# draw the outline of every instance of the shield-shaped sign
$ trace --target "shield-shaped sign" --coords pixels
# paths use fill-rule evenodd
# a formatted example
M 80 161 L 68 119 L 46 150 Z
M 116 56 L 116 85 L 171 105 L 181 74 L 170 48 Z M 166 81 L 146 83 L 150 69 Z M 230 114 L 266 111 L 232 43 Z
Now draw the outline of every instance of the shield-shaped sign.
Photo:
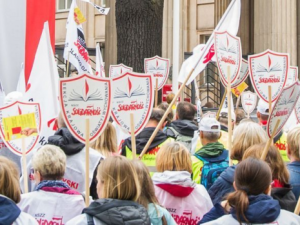
M 112 79 L 112 85 L 113 89 L 112 112 L 112 116 L 115 121 L 126 133 L 131 134 L 130 119 L 130 114 L 132 113 L 134 117 L 134 125 L 135 135 L 137 135 L 144 127 L 149 119 L 152 111 L 154 94 L 153 81 L 153 76 L 150 74 L 141 74 L 130 72 L 128 72 L 123 75 Z
M 158 79 L 158 90 L 160 90 L 165 84 L 168 78 L 169 72 L 169 59 L 162 58 L 158 56 L 154 56 L 156 57 L 149 58 L 145 58 L 144 61 L 144 69 L 146 74 L 151 74 L 153 75 L 153 79 Z
M 236 81 L 232 84 L 232 88 L 236 88 L 237 87 L 245 81 L 249 74 L 248 63 L 248 61 L 244 59 L 242 59 L 242 64 L 241 66 L 239 75 L 237 77 Z
M 120 64 L 116 65 L 111 65 L 109 71 L 109 77 L 114 78 L 126 73 L 127 72 L 132 72 L 133 70 L 133 68 L 126 66 L 123 64 Z
M 0 131 L 1 137 L 7 147 L 13 152 L 18 155 L 22 155 L 22 140 L 24 136 L 26 154 L 32 150 L 38 142 L 39 138 L 39 134 L 41 130 L 41 116 L 40 105 L 37 103 L 33 103 L 15 102 L 7 106 L 0 108 Z
M 209 112 L 211 111 L 208 112 L 204 114 L 203 113 L 203 118 L 216 118 L 216 112 Z
M 289 86 L 298 80 L 298 67 L 294 66 L 290 66 L 289 69 L 288 75 L 286 83 L 285 87 L 286 85 L 286 87 Z
M 244 110 L 247 114 L 251 114 L 255 108 L 257 103 L 257 97 L 256 93 L 250 92 L 252 91 L 246 91 L 248 92 L 243 92 L 241 96 L 241 98 L 242 106 Z
M 248 60 L 249 64 L 249 70 L 252 84 L 256 92 L 260 98 L 266 102 L 269 102 L 268 91 L 268 86 L 271 86 L 272 92 L 272 102 L 274 102 L 279 96 L 282 90 L 285 85 L 287 77 L 289 65 L 289 54 L 278 53 L 270 50 L 266 50 L 266 51 L 259 54 L 249 56 Z
M 299 98 L 295 106 L 295 110 L 294 108 L 295 112 L 295 113 L 297 120 L 297 122 L 300 123 L 300 98 Z
M 103 131 L 105 128 L 110 116 L 111 106 L 111 83 L 110 79 L 93 76 L 85 75 L 69 78 L 64 78 L 60 80 L 60 102 L 65 122 L 70 131 L 80 142 L 85 143 L 86 139 L 86 128 L 85 119 L 89 117 L 90 123 L 90 133 L 89 131 L 90 142 L 94 141 Z
M 240 73 L 241 64 L 242 60 L 242 54 L 240 38 L 238 37 L 233 36 L 226 31 L 224 32 L 215 32 L 215 47 L 217 63 L 221 78 L 221 80 L 224 86 L 227 86 L 227 79 L 228 68 L 230 68 L 230 79 L 231 85 L 235 82 L 237 78 Z
M 298 100 L 300 93 L 300 84 L 298 80 L 297 82 L 288 87 L 285 87 L 282 91 L 274 105 L 274 106 L 269 117 L 269 119 L 267 125 L 267 132 L 270 138 L 273 132 L 274 131 L 275 133 L 274 137 L 278 134 L 283 127 L 293 111 Z M 273 130 L 275 129 L 275 123 L 276 125 L 278 119 L 280 119 L 280 122 L 278 127 L 276 131 Z

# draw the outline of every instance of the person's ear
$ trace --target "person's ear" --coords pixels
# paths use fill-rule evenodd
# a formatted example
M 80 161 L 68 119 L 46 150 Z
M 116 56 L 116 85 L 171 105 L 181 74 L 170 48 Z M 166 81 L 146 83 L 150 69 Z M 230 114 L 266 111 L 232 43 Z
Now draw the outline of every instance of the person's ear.
M 34 179 L 36 184 L 38 184 L 43 180 L 42 176 L 39 171 L 34 171 Z
M 237 191 L 237 189 L 235 181 L 233 183 L 234 190 Z
M 257 114 L 257 118 L 260 119 L 261 115 L 258 111 L 256 114 Z
M 165 129 L 163 128 L 167 125 L 168 121 L 165 121 L 162 125 L 161 129 Z
M 265 190 L 264 194 L 269 195 L 271 195 L 272 186 L 270 184 L 266 190 Z
M 203 131 L 200 131 L 199 135 L 202 140 L 204 138 Z
M 220 130 L 220 135 L 218 140 L 221 139 L 222 135 L 222 132 Z

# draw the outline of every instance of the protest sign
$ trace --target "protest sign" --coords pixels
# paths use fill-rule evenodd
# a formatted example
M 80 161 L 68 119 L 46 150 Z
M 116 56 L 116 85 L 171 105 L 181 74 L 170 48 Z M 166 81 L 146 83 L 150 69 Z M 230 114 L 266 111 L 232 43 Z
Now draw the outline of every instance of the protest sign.
M 203 118 L 216 118 L 216 112 L 208 112 L 204 114 L 203 113 Z
M 110 65 L 109 73 L 109 77 L 112 78 L 117 77 L 121 75 L 122 75 L 127 72 L 132 72 L 133 70 L 133 68 L 126 66 L 123 64 L 120 64 L 116 65 Z
M 235 88 L 241 85 L 247 78 L 249 74 L 248 61 L 244 59 L 242 59 L 242 63 L 239 74 L 238 75 L 236 81 L 232 84 L 232 88 Z
M 254 93 L 250 91 L 246 91 L 248 92 L 244 92 L 241 94 L 241 98 L 242 106 L 245 111 L 248 115 L 248 118 L 255 108 L 257 103 L 257 95 Z
M 267 103 L 276 101 L 284 86 L 286 82 L 288 73 L 289 63 L 289 54 L 279 53 L 270 50 L 266 50 L 266 51 L 258 54 L 249 56 L 248 60 L 249 64 L 249 69 L 251 81 L 253 85 L 255 91 L 259 97 Z M 269 99 L 269 85 L 271 88 L 271 99 Z
M 242 83 L 238 86 L 236 87 L 231 89 L 232 93 L 237 97 L 241 96 L 241 95 L 244 91 L 245 90 L 248 88 L 248 85 L 244 82 Z
M 286 84 L 285 86 L 289 86 L 298 80 L 298 67 L 294 66 L 291 66 L 290 65 L 288 74 Z
M 296 104 L 294 109 L 296 117 L 298 123 L 300 123 L 300 98 L 299 98 Z

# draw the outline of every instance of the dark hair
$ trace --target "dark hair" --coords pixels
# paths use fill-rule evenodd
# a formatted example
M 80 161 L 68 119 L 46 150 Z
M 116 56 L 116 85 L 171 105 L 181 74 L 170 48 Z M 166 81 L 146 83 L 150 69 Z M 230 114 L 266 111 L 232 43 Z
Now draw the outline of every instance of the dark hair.
M 174 117 L 173 110 L 171 110 L 168 114 L 167 119 L 168 121 L 167 126 L 170 125 L 170 124 L 172 121 Z M 163 102 L 156 107 L 160 109 L 161 109 L 165 111 L 166 111 L 169 106 L 168 103 L 164 102 Z
M 203 107 L 204 108 L 213 108 L 214 106 L 212 102 L 206 102 Z
M 242 120 L 246 118 L 246 115 L 244 110 L 240 108 L 236 108 L 238 109 L 235 109 L 235 113 L 236 117 L 235 124 L 238 125 Z
M 227 197 L 227 203 L 233 208 L 236 213 L 237 218 L 240 224 L 242 224 L 242 220 L 249 223 L 248 219 L 246 218 L 245 213 L 249 205 L 249 201 L 248 196 L 251 195 L 258 195 L 266 192 L 270 185 L 272 181 L 272 177 L 271 170 L 268 164 L 260 159 L 249 158 L 240 162 L 235 170 L 234 182 L 235 180 L 236 192 L 230 193 Z
M 189 120 L 193 121 L 196 113 L 196 109 L 195 106 L 188 102 L 179 102 L 177 106 L 176 112 L 180 120 Z
M 158 123 L 159 123 L 163 116 L 165 111 L 161 109 L 157 108 L 153 108 L 152 112 L 150 116 L 149 120 L 153 120 L 157 122 Z

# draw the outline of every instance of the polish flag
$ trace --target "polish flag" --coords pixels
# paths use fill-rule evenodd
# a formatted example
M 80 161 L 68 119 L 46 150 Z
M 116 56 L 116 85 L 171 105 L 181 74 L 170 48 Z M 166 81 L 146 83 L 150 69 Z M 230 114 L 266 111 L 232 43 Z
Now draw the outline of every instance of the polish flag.
M 96 76 L 105 77 L 104 63 L 103 60 L 101 52 L 99 43 L 97 43 L 96 48 L 96 74 L 95 74 Z

